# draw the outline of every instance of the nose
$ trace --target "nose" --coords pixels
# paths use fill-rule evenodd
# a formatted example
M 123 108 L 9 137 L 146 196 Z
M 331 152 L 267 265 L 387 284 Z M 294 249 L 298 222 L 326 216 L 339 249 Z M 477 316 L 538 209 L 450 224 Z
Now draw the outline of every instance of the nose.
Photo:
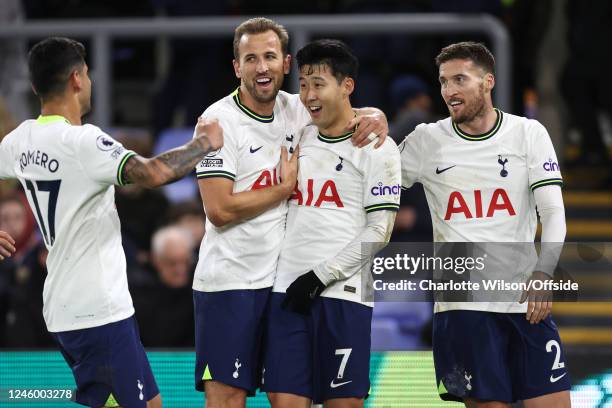
M 312 101 L 317 99 L 317 96 L 315 90 L 314 92 L 314 87 L 309 87 L 308 91 L 307 89 L 306 97 L 307 101 Z
M 256 69 L 258 73 L 264 73 L 268 71 L 268 65 L 264 58 L 260 59 L 259 59 L 257 64 Z

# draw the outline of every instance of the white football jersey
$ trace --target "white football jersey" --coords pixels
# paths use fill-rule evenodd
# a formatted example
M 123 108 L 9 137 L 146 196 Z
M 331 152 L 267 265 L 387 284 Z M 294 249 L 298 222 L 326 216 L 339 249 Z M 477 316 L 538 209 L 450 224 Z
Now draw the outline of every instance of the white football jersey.
M 402 158 L 402 186 L 407 188 L 418 182 L 423 184 L 432 219 L 434 242 L 454 242 L 499 243 L 503 242 L 530 243 L 535 239 L 537 223 L 536 205 L 532 191 L 541 186 L 563 184 L 556 155 L 550 138 L 545 128 L 537 121 L 497 111 L 497 120 L 494 127 L 484 135 L 468 135 L 448 118 L 435 123 L 419 125 L 399 146 Z M 522 245 L 524 252 L 499 261 L 508 262 L 508 281 L 525 281 L 538 260 L 534 246 Z M 504 312 L 524 312 L 527 306 L 512 302 L 500 303 L 439 303 L 435 306 L 435 311 L 458 309 L 481 310 Z
M 289 202 L 286 236 L 282 246 L 274 288 L 274 292 L 284 292 L 295 279 L 325 261 L 334 257 L 362 233 L 367 223 L 366 213 L 382 210 L 398 211 L 401 191 L 401 162 L 398 148 L 390 137 L 379 149 L 374 149 L 374 142 L 363 148 L 354 147 L 350 140 L 352 133 L 336 138 L 329 138 L 319 134 L 317 127 L 312 125 L 306 128 L 300 142 L 298 185 Z M 347 300 L 372 306 L 372 303 L 362 301 L 362 278 L 359 264 L 354 271 L 344 271 L 345 275 L 354 272 L 350 278 L 332 283 L 322 292 L 321 296 Z
M 223 177 L 234 181 L 233 189 L 235 193 L 264 188 L 279 183 L 281 146 L 285 145 L 289 149 L 300 131 L 310 120 L 309 114 L 299 100 L 299 96 L 280 91 L 276 99 L 273 115 L 263 118 L 242 105 L 237 90 L 210 106 L 201 116 L 209 118 L 217 118 L 224 132 L 224 144 L 221 149 L 206 156 L 196 167 L 197 178 Z M 241 289 L 258 289 L 272 286 L 285 229 L 287 206 L 285 201 L 252 219 L 216 228 L 207 218 L 206 225 L 206 235 L 202 241 L 192 289 L 208 292 Z
M 48 273 L 43 290 L 43 313 L 49 332 L 57 332 L 95 327 L 130 317 L 134 312 L 127 282 L 125 257 L 122 246 L 119 220 L 114 201 L 114 184 L 122 184 L 121 175 L 125 162 L 134 154 L 94 125 L 73 126 L 61 116 L 42 116 L 37 120 L 26 120 L 0 143 L 0 179 L 17 178 L 21 182 L 49 253 L 47 260 Z

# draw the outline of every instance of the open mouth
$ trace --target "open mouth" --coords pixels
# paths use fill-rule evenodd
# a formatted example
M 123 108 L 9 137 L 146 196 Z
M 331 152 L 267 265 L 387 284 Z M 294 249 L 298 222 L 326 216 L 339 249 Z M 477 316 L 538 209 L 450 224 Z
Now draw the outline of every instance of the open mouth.
M 256 83 L 258 87 L 267 88 L 271 86 L 272 84 L 272 79 L 268 77 L 262 77 L 264 78 L 260 78 L 256 79 Z
M 308 107 L 308 109 L 312 117 L 317 117 L 320 113 L 322 109 L 322 107 L 318 105 L 312 105 Z
M 448 104 L 449 108 L 450 106 L 451 111 L 456 112 L 461 109 L 463 105 L 463 101 L 455 100 L 451 100 Z

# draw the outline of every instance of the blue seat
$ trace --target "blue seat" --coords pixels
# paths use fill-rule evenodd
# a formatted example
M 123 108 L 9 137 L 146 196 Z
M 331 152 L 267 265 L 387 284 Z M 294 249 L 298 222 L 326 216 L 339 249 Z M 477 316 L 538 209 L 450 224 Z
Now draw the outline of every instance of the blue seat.
M 193 174 L 163 187 L 163 191 L 170 202 L 175 203 L 192 200 L 198 195 L 198 187 L 196 178 Z M 173 148 L 183 145 L 193 138 L 193 128 L 170 128 L 162 131 L 159 136 L 153 150 L 154 156 Z

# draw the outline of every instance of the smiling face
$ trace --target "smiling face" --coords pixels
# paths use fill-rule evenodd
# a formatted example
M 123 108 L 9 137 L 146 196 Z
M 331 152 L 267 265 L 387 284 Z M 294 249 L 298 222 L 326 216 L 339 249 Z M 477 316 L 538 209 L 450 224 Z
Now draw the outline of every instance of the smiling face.
M 320 64 L 300 66 L 300 99 L 309 112 L 313 122 L 319 129 L 326 129 L 336 124 L 338 120 L 347 108 L 351 110 L 349 98 L 354 89 L 354 80 L 348 76 L 339 82 L 327 64 L 322 63 Z
M 236 77 L 241 79 L 241 83 L 246 89 L 248 96 L 256 103 L 269 103 L 274 101 L 283 83 L 284 75 L 289 73 L 290 61 L 290 55 L 283 55 L 280 38 L 273 30 L 257 34 L 243 34 L 238 45 L 238 58 L 233 61 Z M 245 98 L 247 103 L 249 98 Z
M 474 64 L 472 60 L 468 59 L 452 59 L 440 64 L 439 70 L 439 80 L 441 87 L 441 94 L 446 104 L 453 121 L 458 124 L 469 122 L 482 115 L 492 106 L 491 93 L 495 82 L 493 74 L 486 72 L 480 67 Z

